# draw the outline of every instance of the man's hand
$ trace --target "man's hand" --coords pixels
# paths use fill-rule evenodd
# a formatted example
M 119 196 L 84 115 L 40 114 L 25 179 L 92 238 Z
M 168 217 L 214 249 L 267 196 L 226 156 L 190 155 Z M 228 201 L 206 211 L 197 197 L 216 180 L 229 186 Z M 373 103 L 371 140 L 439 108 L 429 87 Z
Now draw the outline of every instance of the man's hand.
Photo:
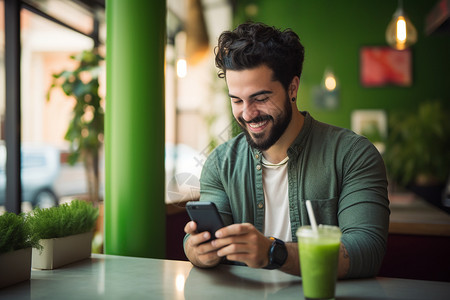
M 216 252 L 218 257 L 225 257 L 229 260 L 234 261 L 238 261 L 244 263 L 248 266 L 254 268 L 258 268 L 265 267 L 268 263 L 268 253 L 272 242 L 256 229 L 252 224 L 246 223 L 242 224 L 235 224 L 222 228 L 215 233 L 217 239 L 212 241 L 211 244 L 215 249 L 221 249 Z
M 187 258 L 196 266 L 205 268 L 212 267 L 216 266 L 220 262 L 221 258 L 217 254 L 218 247 L 213 246 L 211 242 L 207 242 L 211 237 L 209 232 L 196 233 L 197 228 L 197 224 L 193 221 L 189 221 L 186 225 L 184 229 L 187 234 L 190 234 L 190 236 L 186 242 L 185 246 Z
M 259 232 L 252 224 L 247 223 L 230 225 L 219 230 L 215 233 L 216 239 L 210 242 L 204 243 L 210 239 L 210 232 L 196 233 L 197 226 L 196 223 L 191 221 L 185 225 L 185 232 L 191 234 L 185 245 L 187 258 L 195 265 L 199 267 L 215 267 L 224 256 L 231 261 L 238 261 L 244 263 L 248 266 L 254 268 L 261 268 L 268 265 L 268 254 L 272 241 Z M 288 242 L 286 246 L 288 253 L 287 261 L 279 270 L 294 275 L 300 275 L 299 257 L 298 246 L 297 242 Z M 339 258 L 338 277 L 343 278 L 349 270 L 349 256 L 345 247 L 342 243 Z

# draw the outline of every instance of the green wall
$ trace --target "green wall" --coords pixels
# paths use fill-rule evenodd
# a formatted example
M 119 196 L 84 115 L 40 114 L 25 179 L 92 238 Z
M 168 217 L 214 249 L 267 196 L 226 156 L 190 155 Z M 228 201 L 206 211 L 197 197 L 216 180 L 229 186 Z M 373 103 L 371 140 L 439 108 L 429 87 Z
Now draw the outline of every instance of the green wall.
M 339 126 L 349 128 L 351 112 L 356 109 L 385 109 L 388 113 L 395 110 L 415 110 L 421 101 L 430 100 L 441 100 L 447 107 L 450 99 L 450 34 L 425 36 L 425 17 L 438 0 L 412 0 L 404 1 L 404 9 L 418 31 L 418 42 L 412 47 L 413 63 L 413 83 L 411 87 L 389 87 L 367 88 L 361 86 L 359 79 L 359 51 L 362 46 L 385 46 L 385 30 L 397 7 L 397 1 L 390 0 L 368 1 L 346 0 L 335 1 L 325 0 L 248 0 L 238 2 L 235 21 L 236 24 L 249 19 L 266 23 L 281 28 L 291 28 L 298 33 L 305 48 L 305 60 L 299 95 L 299 109 L 310 111 L 316 119 Z M 340 105 L 338 109 L 331 111 L 318 110 L 312 103 L 311 89 L 320 83 L 327 67 L 331 67 L 340 84 Z M 257 14 L 251 17 L 244 12 L 248 4 L 254 4 L 258 7 Z

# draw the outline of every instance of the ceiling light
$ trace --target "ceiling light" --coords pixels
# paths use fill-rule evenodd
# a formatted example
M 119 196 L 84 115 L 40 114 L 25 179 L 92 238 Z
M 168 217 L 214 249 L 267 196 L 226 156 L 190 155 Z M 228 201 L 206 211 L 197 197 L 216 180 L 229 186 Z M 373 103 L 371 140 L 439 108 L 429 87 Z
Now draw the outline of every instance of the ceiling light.
M 392 19 L 387 28 L 386 33 L 386 40 L 389 45 L 394 48 L 398 50 L 404 50 L 412 45 L 417 42 L 417 31 L 412 23 L 409 19 L 405 14 L 403 10 L 402 0 L 399 0 L 399 4 L 397 9 L 394 14 Z

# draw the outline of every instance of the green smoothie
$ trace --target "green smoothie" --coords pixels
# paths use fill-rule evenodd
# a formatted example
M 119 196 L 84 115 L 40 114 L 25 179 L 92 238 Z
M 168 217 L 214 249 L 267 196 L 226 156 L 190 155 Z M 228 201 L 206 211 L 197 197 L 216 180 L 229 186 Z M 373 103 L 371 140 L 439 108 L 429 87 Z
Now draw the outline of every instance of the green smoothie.
M 309 226 L 304 226 L 299 229 L 297 233 L 298 238 L 300 262 L 303 290 L 305 298 L 310 299 L 334 299 L 335 287 L 337 276 L 338 257 L 340 245 L 340 239 L 341 233 L 338 227 L 330 226 L 319 226 L 319 235 L 315 235 Z

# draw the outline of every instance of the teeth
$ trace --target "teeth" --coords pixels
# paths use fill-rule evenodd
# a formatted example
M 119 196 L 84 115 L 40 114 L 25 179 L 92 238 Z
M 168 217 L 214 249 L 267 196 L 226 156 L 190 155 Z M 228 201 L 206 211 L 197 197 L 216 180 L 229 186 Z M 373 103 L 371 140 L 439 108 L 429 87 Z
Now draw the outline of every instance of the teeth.
M 249 123 L 249 126 L 252 128 L 258 128 L 266 124 L 267 122 L 267 120 L 257 123 Z

